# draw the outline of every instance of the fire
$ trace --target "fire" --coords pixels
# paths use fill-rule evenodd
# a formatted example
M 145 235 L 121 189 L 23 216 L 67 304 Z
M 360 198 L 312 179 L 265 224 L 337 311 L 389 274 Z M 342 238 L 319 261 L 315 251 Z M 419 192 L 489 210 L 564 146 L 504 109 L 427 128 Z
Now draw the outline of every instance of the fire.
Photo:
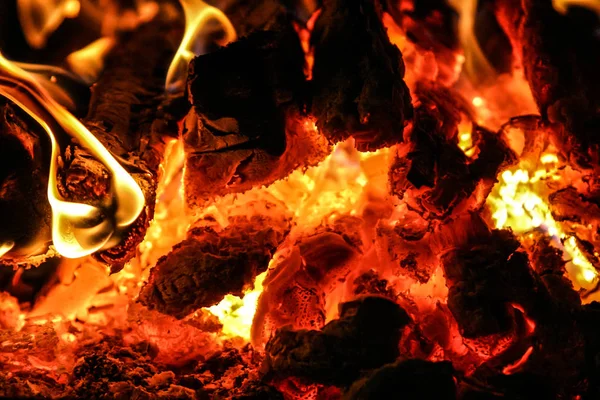
M 600 3 L 596 0 L 552 0 L 553 7 L 559 12 L 563 14 L 566 14 L 568 10 L 571 6 L 584 7 L 594 11 L 600 16 Z
M 213 19 L 217 21 L 223 27 L 225 34 L 223 39 L 219 40 L 219 45 L 224 45 L 236 39 L 236 34 L 235 29 L 229 20 L 222 11 L 217 8 L 211 6 L 201 0 L 180 0 L 185 16 L 186 26 L 183 38 L 168 70 L 165 85 L 166 90 L 172 93 L 181 91 L 185 80 L 189 63 L 193 57 L 204 53 L 203 49 L 198 47 L 197 38 L 202 37 L 201 32 L 209 21 Z
M 70 70 L 77 74 L 84 81 L 89 84 L 91 84 L 95 82 L 103 69 L 104 65 L 104 56 L 112 49 L 116 42 L 114 38 L 108 37 L 102 37 L 83 48 L 72 53 L 66 58 L 66 62 L 68 63 Z
M 63 256 L 69 258 L 83 257 L 101 249 L 111 247 L 118 243 L 120 234 L 138 218 L 144 206 L 144 195 L 136 182 L 110 153 L 79 120 L 53 99 L 43 87 L 25 71 L 7 60 L 0 53 L 0 93 L 12 101 L 33 118 L 49 136 L 52 144 L 48 189 L 48 197 L 52 210 L 52 237 L 55 248 Z M 59 194 L 57 184 L 57 174 L 60 162 L 57 134 L 63 131 L 77 140 L 105 165 L 112 175 L 112 185 L 113 197 L 109 208 L 67 201 Z M 52 118 L 53 122 L 47 122 L 48 115 Z M 114 212 L 109 211 L 116 204 Z M 50 124 L 55 124 L 55 128 L 51 128 Z M 55 133 L 57 127 L 61 130 Z
M 596 270 L 579 248 L 575 237 L 568 235 L 554 219 L 545 195 L 548 191 L 546 182 L 560 180 L 558 165 L 559 159 L 555 153 L 547 151 L 541 155 L 537 161 L 522 160 L 517 167 L 505 171 L 501 174 L 499 182 L 493 189 L 487 200 L 487 204 L 491 211 L 496 228 L 511 228 L 516 234 L 525 235 L 536 230 L 543 231 L 552 238 L 557 246 L 561 247 L 568 262 L 566 267 L 570 278 L 577 288 L 592 289 L 598 281 L 598 274 Z
M 305 171 L 297 170 L 284 179 L 278 181 L 267 187 L 257 188 L 243 194 L 225 196 L 206 208 L 203 216 L 210 216 L 226 225 L 227 215 L 242 207 L 250 199 L 276 199 L 282 202 L 293 217 L 295 227 L 290 233 L 290 237 L 294 238 L 326 221 L 331 222 L 341 215 L 356 215 L 364 208 L 370 197 L 384 196 L 387 186 L 387 174 L 392 149 L 384 148 L 374 152 L 359 152 L 354 148 L 353 141 L 350 140 L 337 145 L 331 154 L 317 166 L 309 168 Z M 228 337 L 239 336 L 248 340 L 258 299 L 263 288 L 262 284 L 268 271 L 256 277 L 253 289 L 248 290 L 242 298 L 228 295 L 217 305 L 206 309 L 218 317 L 223 326 L 222 333 Z
M 45 46 L 48 36 L 56 30 L 61 24 L 65 18 L 74 18 L 78 16 L 80 11 L 81 6 L 79 0 L 18 0 L 17 5 L 19 20 L 28 43 L 31 47 L 38 48 L 42 48 Z

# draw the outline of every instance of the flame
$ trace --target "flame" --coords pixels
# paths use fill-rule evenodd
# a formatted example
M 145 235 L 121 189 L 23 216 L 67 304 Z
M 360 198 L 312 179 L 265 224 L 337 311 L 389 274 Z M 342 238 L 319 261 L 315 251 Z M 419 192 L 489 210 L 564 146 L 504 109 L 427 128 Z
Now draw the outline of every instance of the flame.
M 555 10 L 562 14 L 566 14 L 568 10 L 571 6 L 582 7 L 587 8 L 595 12 L 600 16 L 600 2 L 597 0 L 552 0 L 552 4 Z
M 112 49 L 116 42 L 114 38 L 108 37 L 103 37 L 91 43 L 85 47 L 72 53 L 67 56 L 66 61 L 70 69 L 89 85 L 97 81 L 100 74 L 104 67 L 104 58 L 108 52 Z
M 458 29 L 459 39 L 464 53 L 464 71 L 471 80 L 484 80 L 495 77 L 496 73 L 494 69 L 490 64 L 480 48 L 474 31 L 475 19 L 478 1 L 476 0 L 450 0 L 449 3 L 456 11 L 459 15 L 459 24 Z
M 517 167 L 504 171 L 501 175 L 500 180 L 493 189 L 487 200 L 487 204 L 491 211 L 496 228 L 511 228 L 515 233 L 524 235 L 535 230 L 540 230 L 548 234 L 564 252 L 568 262 L 566 266 L 567 272 L 576 288 L 592 289 L 598 280 L 598 273 L 594 267 L 579 248 L 575 237 L 565 233 L 553 217 L 547 199 L 543 194 L 547 192 L 546 181 L 557 181 L 561 179 L 558 168 L 558 158 L 555 153 L 547 151 L 540 156 L 539 162 L 521 161 Z
M 48 187 L 48 199 L 52 208 L 52 237 L 55 248 L 62 255 L 68 258 L 76 258 L 83 257 L 103 248 L 116 244 L 120 234 L 140 215 L 144 206 L 144 196 L 142 190 L 135 181 L 102 144 L 91 133 L 81 122 L 53 99 L 44 88 L 25 71 L 7 60 L 0 53 L 0 93 L 12 101 L 34 119 L 48 135 L 52 145 Z M 67 201 L 60 196 L 57 185 L 57 174 L 60 161 L 58 143 L 54 132 L 46 121 L 48 113 L 60 129 L 67 133 L 89 150 L 91 154 L 104 164 L 111 173 L 112 204 L 97 206 Z M 116 205 L 115 211 L 109 210 Z
M 179 0 L 184 10 L 186 25 L 185 32 L 179 47 L 169 67 L 166 79 L 165 86 L 166 90 L 172 93 L 181 91 L 186 78 L 188 65 L 192 58 L 196 55 L 200 55 L 204 53 L 203 49 L 198 49 L 196 41 L 199 34 L 210 20 L 214 19 L 220 23 L 223 28 L 225 33 L 224 38 L 219 41 L 219 45 L 224 45 L 236 39 L 236 33 L 235 29 L 225 14 L 217 8 L 211 6 L 201 0 Z
M 42 48 L 45 46 L 48 36 L 54 32 L 66 18 L 73 18 L 78 17 L 81 5 L 78 0 L 17 0 L 18 17 L 26 39 L 29 45 L 34 48 Z
M 257 307 L 259 297 L 263 290 L 263 283 L 268 271 L 268 270 L 256 276 L 253 288 L 246 291 L 242 298 L 228 294 L 224 298 L 219 304 L 205 308 L 218 318 L 223 325 L 222 334 L 227 337 L 241 337 L 248 341 L 250 340 L 252 323 Z
M 13 241 L 7 241 L 7 242 L 0 244 L 0 258 L 1 258 L 6 254 L 15 246 L 15 242 Z
M 458 145 L 461 150 L 469 157 L 473 157 L 475 153 L 476 149 L 473 142 L 472 135 L 473 123 L 467 118 L 464 116 L 458 126 Z

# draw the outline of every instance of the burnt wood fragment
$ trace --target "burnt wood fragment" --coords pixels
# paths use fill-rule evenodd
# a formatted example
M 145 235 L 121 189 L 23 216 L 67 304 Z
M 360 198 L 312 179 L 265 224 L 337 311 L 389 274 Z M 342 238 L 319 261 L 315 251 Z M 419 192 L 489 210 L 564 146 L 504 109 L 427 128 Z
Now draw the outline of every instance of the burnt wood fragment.
M 194 107 L 186 119 L 184 134 L 187 158 L 185 178 L 188 204 L 192 209 L 212 197 L 234 192 L 243 192 L 253 187 L 271 183 L 286 176 L 295 169 L 317 164 L 329 153 L 330 148 L 311 122 L 302 113 L 306 90 L 303 70 L 304 56 L 297 34 L 288 22 L 275 31 L 258 31 L 216 52 L 195 58 L 191 63 L 188 84 L 189 99 Z
M 283 378 L 292 376 L 306 378 L 317 383 L 347 386 L 357 379 L 361 371 L 376 368 L 395 360 L 398 355 L 398 346 L 401 330 L 410 320 L 405 311 L 393 301 L 380 297 L 365 297 L 340 305 L 340 317 L 325 325 L 321 331 L 311 330 L 292 331 L 283 327 L 270 339 L 266 346 L 266 358 L 263 367 L 268 377 Z
M 369 151 L 402 142 L 404 127 L 413 115 L 409 91 L 403 80 L 405 70 L 401 54 L 397 47 L 391 44 L 381 20 L 382 11 L 380 2 L 368 0 L 355 0 L 349 1 L 329 0 L 324 2 L 311 35 L 311 45 L 314 49 L 314 65 L 312 69 L 312 114 L 316 117 L 319 130 L 332 142 L 339 142 L 351 136 L 355 138 L 357 148 L 362 151 Z
M 456 386 L 453 375 L 454 371 L 451 363 L 447 361 L 439 362 L 432 362 L 416 359 L 407 360 L 400 360 L 392 364 L 386 365 L 372 372 L 365 377 L 356 381 L 344 395 L 342 400 L 373 400 L 386 398 L 392 393 L 402 399 L 412 400 L 425 399 L 456 400 Z
M 471 338 L 505 332 L 511 328 L 513 320 L 510 304 L 515 303 L 525 306 L 529 305 L 528 294 L 536 289 L 536 278 L 530 270 L 527 253 L 517 251 L 520 244 L 510 231 L 494 230 L 488 235 L 471 239 L 467 244 L 445 254 L 442 258 L 442 262 L 449 290 L 448 297 L 448 306 L 456 320 L 464 337 Z
M 552 3 L 544 0 L 526 0 L 522 2 L 513 0 L 497 1 L 496 13 L 500 23 L 512 42 L 513 50 L 521 60 L 528 81 L 541 114 L 544 118 L 561 125 L 565 129 L 562 150 L 582 166 L 598 165 L 600 156 L 600 142 L 597 133 L 600 128 L 600 77 L 596 68 L 600 63 L 600 39 L 596 33 L 599 23 L 595 15 L 590 12 L 570 12 L 563 16 L 555 10 Z
M 230 226 L 218 232 L 210 228 L 195 228 L 190 231 L 187 239 L 176 245 L 168 255 L 161 258 L 152 270 L 148 281 L 140 292 L 139 301 L 147 307 L 178 318 L 182 318 L 199 308 L 215 305 L 227 294 L 242 296 L 244 290 L 252 285 L 256 276 L 266 270 L 272 255 L 285 236 L 287 230 L 269 226 L 273 222 L 257 217 L 236 219 Z
M 421 208 L 439 217 L 448 215 L 462 201 L 470 197 L 479 185 L 484 193 L 491 191 L 497 174 L 501 169 L 515 161 L 514 155 L 499 136 L 474 124 L 471 135 L 478 148 L 476 158 L 472 160 L 458 147 L 458 125 L 463 118 L 470 118 L 470 109 L 463 99 L 450 90 L 436 85 L 418 84 L 415 95 L 419 100 L 415 110 L 413 126 L 409 136 L 409 150 L 404 154 L 399 154 L 390 169 L 389 175 L 393 194 L 401 197 L 406 195 Z

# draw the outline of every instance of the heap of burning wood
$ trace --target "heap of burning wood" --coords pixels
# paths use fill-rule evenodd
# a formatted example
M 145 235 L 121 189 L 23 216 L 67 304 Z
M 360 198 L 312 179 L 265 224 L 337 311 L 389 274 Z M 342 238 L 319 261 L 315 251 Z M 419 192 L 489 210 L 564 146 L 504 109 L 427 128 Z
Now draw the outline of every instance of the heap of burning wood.
M 1 258 L 0 357 L 0 396 L 8 398 L 375 399 L 394 393 L 403 398 L 594 398 L 600 394 L 598 303 L 585 301 L 596 293 L 573 284 L 561 239 L 570 240 L 594 269 L 598 263 L 600 196 L 597 177 L 600 166 L 600 95 L 598 18 L 582 8 L 562 15 L 546 0 L 500 0 L 483 2 L 478 10 L 493 21 L 501 61 L 521 65 L 541 116 L 515 116 L 500 127 L 485 125 L 454 75 L 461 41 L 456 36 L 456 11 L 443 0 L 404 2 L 364 0 L 310 2 L 246 1 L 220 4 L 241 38 L 191 61 L 184 92 L 165 94 L 164 79 L 183 32 L 183 15 L 175 2 L 164 0 L 155 18 L 120 36 L 105 60 L 103 71 L 89 94 L 89 105 L 71 110 L 133 177 L 145 196 L 145 209 L 117 244 L 92 255 L 115 274 L 135 256 L 153 216 L 161 164 L 168 141 L 180 137 L 186 156 L 183 180 L 186 207 L 198 216 L 182 241 L 157 261 L 124 318 L 128 327 L 103 331 L 87 324 L 75 331 L 68 321 L 38 325 L 20 320 L 22 304 L 32 302 L 55 273 L 58 256 L 31 251 L 34 246 L 48 247 L 52 217 L 47 198 L 49 141 L 33 118 L 5 97 L 0 104 L 0 243 L 13 243 Z M 336 144 L 351 139 L 358 151 L 386 154 L 383 195 L 368 194 L 365 207 L 299 228 L 295 214 L 275 199 L 243 215 L 229 215 L 223 227 L 205 210 L 219 198 L 246 193 L 322 163 Z M 535 156 L 539 158 L 550 145 L 563 162 L 560 170 L 576 174 L 547 194 L 553 220 L 571 228 L 562 239 L 547 235 L 541 222 L 524 235 L 494 226 L 486 203 L 502 173 Z M 111 196 L 110 173 L 82 144 L 72 140 L 61 145 L 58 191 L 63 198 L 88 204 L 103 203 Z M 242 296 L 265 270 L 249 342 L 218 337 L 223 323 L 206 311 L 228 295 Z M 403 32 L 404 57 L 391 39 L 395 32 Z M 461 148 L 467 124 L 471 152 Z M 35 265 L 27 270 L 9 268 Z

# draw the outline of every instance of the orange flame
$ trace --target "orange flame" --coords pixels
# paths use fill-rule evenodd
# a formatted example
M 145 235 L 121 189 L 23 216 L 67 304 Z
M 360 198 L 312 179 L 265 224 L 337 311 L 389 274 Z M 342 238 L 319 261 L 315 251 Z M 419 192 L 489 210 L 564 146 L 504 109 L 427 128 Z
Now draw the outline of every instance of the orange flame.
M 224 38 L 218 43 L 224 45 L 236 39 L 236 33 L 235 29 L 225 14 L 217 8 L 211 6 L 201 0 L 179 0 L 182 6 L 185 14 L 186 26 L 183 38 L 168 70 L 165 86 L 166 90 L 170 92 L 177 92 L 182 91 L 189 63 L 195 55 L 199 55 L 203 53 L 202 49 L 197 49 L 196 38 L 210 20 L 213 19 L 220 23 L 224 30 L 225 34 Z
M 52 236 L 55 248 L 62 255 L 69 258 L 79 258 L 116 244 L 121 233 L 138 218 L 144 206 L 144 196 L 142 190 L 135 181 L 110 153 L 79 120 L 53 99 L 44 88 L 31 77 L 27 72 L 10 62 L 0 54 L 0 93 L 12 101 L 34 119 L 44 130 L 51 140 L 52 150 L 48 188 L 48 197 L 52 210 Z M 70 135 L 89 150 L 91 154 L 103 163 L 112 174 L 111 190 L 112 194 L 111 204 L 101 206 L 97 206 L 67 201 L 60 196 L 57 186 L 57 174 L 60 161 L 58 143 L 54 132 L 46 121 L 48 113 L 61 130 Z

